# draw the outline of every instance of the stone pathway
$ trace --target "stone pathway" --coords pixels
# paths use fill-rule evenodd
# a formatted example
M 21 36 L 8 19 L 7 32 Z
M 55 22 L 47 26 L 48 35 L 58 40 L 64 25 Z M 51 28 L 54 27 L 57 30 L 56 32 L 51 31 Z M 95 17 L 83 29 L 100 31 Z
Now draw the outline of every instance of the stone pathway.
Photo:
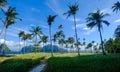
M 41 72 L 46 68 L 47 64 L 47 60 L 45 59 L 43 60 L 41 60 L 41 64 L 37 66 L 30 71 L 28 72 Z

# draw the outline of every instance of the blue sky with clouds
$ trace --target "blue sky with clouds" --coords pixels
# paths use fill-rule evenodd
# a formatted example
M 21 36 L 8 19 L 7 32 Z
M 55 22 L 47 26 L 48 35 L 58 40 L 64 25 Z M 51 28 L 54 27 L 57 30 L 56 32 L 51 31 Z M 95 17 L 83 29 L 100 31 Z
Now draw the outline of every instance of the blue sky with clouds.
M 88 13 L 93 12 L 94 12 L 98 9 L 105 13 L 109 13 L 111 15 L 103 19 L 110 21 L 110 27 L 104 26 L 102 33 L 103 33 L 103 39 L 107 39 L 111 37 L 113 37 L 114 31 L 117 26 L 120 22 L 120 12 L 116 13 L 113 13 L 111 8 L 114 3 L 118 1 L 119 0 L 8 0 L 8 2 L 12 7 L 16 7 L 17 12 L 19 13 L 19 17 L 23 19 L 23 21 L 19 21 L 15 24 L 10 26 L 8 30 L 7 31 L 7 42 L 12 41 L 12 42 L 17 44 L 18 42 L 18 34 L 20 30 L 24 30 L 27 34 L 28 33 L 32 26 L 36 26 L 36 25 L 41 27 L 44 34 L 47 35 L 48 35 L 49 30 L 48 32 L 47 16 L 50 14 L 54 15 L 58 15 L 53 24 L 52 25 L 52 31 L 53 35 L 58 29 L 57 29 L 60 24 L 63 24 L 64 28 L 63 29 L 67 39 L 67 37 L 74 37 L 74 29 L 73 18 L 72 16 L 67 19 L 65 18 L 67 17 L 62 14 L 64 13 L 68 10 L 67 3 L 73 3 L 78 2 L 79 4 L 79 11 L 77 13 L 76 18 L 77 22 L 78 38 L 79 36 L 81 43 L 83 38 L 86 38 L 86 41 L 89 42 L 94 41 L 98 42 L 100 41 L 99 36 L 99 34 L 96 27 L 91 30 L 86 27 L 86 20 L 85 20 L 88 15 Z M 0 35 L 1 42 L 2 41 L 4 33 L 1 37 Z M 3 26 L 2 23 L 1 25 L 0 23 L 0 30 Z M 2 13 L 0 11 L 0 13 L 2 17 Z

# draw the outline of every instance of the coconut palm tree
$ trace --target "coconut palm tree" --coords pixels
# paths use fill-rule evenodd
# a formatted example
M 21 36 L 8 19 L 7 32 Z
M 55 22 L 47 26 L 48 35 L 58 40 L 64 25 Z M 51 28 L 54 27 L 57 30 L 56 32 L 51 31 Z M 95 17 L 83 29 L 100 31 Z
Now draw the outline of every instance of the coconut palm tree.
M 114 4 L 112 7 L 114 13 L 115 10 L 116 12 L 120 11 L 120 2 L 118 1 L 115 3 Z
M 50 39 L 50 43 L 51 55 L 53 58 L 53 52 L 52 43 L 51 32 L 51 28 L 52 22 L 54 22 L 55 17 L 56 19 L 56 15 L 52 15 L 54 16 L 50 15 L 47 17 L 47 21 L 49 26 L 49 31 Z
M 83 44 L 82 44 L 84 47 L 86 53 L 86 46 L 85 48 L 86 43 L 85 40 L 87 39 L 83 38 Z
M 27 40 L 30 39 L 31 39 L 31 34 L 24 34 L 23 33 L 22 38 L 24 41 L 24 47 L 28 47 L 27 46 Z M 25 52 L 25 48 L 24 49 L 24 54 Z
M 92 52 L 92 43 L 88 43 L 87 48 L 88 50 L 90 47 L 91 50 L 91 54 Z
M 114 35 L 115 33 L 115 37 L 120 37 L 120 26 L 119 24 L 115 30 Z
M 89 28 L 97 27 L 98 28 L 99 36 L 100 34 L 101 43 L 102 51 L 105 56 L 106 54 L 106 53 L 103 47 L 103 42 L 101 30 L 103 27 L 102 23 L 103 25 L 103 23 L 107 25 L 107 27 L 110 23 L 107 21 L 102 19 L 107 16 L 109 15 L 102 12 L 99 10 L 98 10 L 94 13 L 89 13 L 87 18 L 86 19 L 88 24 L 87 25 L 88 29 Z
M 41 39 L 41 40 L 43 43 L 43 49 L 45 53 L 44 44 L 48 42 L 48 36 L 43 35 Z
M 63 50 L 63 45 L 65 44 L 65 40 L 63 38 L 58 41 L 59 46 L 60 44 L 62 48 L 61 49 L 61 53 L 63 54 L 64 53 Z
M 32 38 L 35 38 L 35 47 L 36 45 L 35 54 L 37 50 L 37 41 L 38 43 L 37 39 L 38 41 L 38 35 L 41 39 L 42 33 L 41 28 L 38 26 L 34 27 L 33 26 L 31 30 L 30 30 Z
M 4 25 L 5 29 L 4 40 L 4 46 L 5 48 L 6 38 L 6 31 L 10 25 L 15 24 L 16 23 L 16 19 L 18 19 L 20 18 L 17 18 L 18 13 L 17 13 L 15 8 L 9 7 L 7 11 L 6 12 L 4 11 L 5 16 L 5 20 Z M 4 53 L 4 47 L 3 49 L 3 55 Z M 20 20 L 21 20 L 22 19 L 20 19 Z
M 74 22 L 75 32 L 76 43 L 78 43 L 77 28 L 76 27 L 76 14 L 79 9 L 79 5 L 76 3 L 72 5 L 70 4 L 68 5 L 69 9 L 65 14 L 64 12 L 64 15 L 67 14 L 67 18 L 71 16 L 71 14 L 74 18 Z M 79 53 L 80 48 L 77 47 L 78 51 L 78 56 L 80 56 L 80 51 Z
M 24 31 L 20 31 L 18 34 L 19 38 L 19 49 L 21 48 L 20 41 L 21 43 L 20 39 L 21 40 L 20 38 L 24 36 L 25 32 L 24 34 Z
M 0 9 L 4 12 L 2 8 L 3 6 L 4 8 L 6 4 L 7 6 L 7 0 L 0 0 Z M 0 36 L 1 35 L 4 29 L 4 26 L 0 32 Z M 0 19 L 3 23 L 4 23 L 2 19 Z
M 72 48 L 74 43 L 74 38 L 73 37 L 69 37 L 68 40 L 68 42 L 71 46 Z
M 0 0 L 0 8 L 5 6 L 7 4 L 7 0 Z

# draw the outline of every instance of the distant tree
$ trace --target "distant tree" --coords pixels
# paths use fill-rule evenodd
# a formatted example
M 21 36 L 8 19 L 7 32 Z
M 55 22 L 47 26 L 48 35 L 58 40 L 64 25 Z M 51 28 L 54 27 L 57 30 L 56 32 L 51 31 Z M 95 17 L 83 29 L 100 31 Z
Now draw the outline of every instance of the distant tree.
M 115 37 L 120 37 L 120 26 L 119 24 L 115 30 L 114 35 L 115 33 Z
M 62 48 L 60 48 L 62 55 L 64 52 L 63 51 L 63 47 L 65 43 L 65 40 L 64 39 L 60 39 L 58 42 L 59 46 L 60 44 Z
M 47 19 L 47 20 L 49 27 L 49 31 L 50 39 L 50 43 L 51 55 L 53 58 L 53 52 L 52 43 L 51 32 L 51 28 L 52 22 L 54 22 L 55 17 L 56 19 L 56 15 L 51 16 L 53 15 L 49 15 Z
M 115 3 L 114 4 L 112 7 L 114 13 L 115 10 L 116 12 L 120 11 L 120 2 L 118 1 Z
M 17 13 L 15 8 L 10 7 L 6 10 L 8 11 L 4 11 L 3 9 L 4 15 L 5 13 L 5 18 L 4 25 L 5 29 L 4 40 L 4 45 L 5 47 L 6 41 L 6 31 L 10 25 L 15 24 L 16 23 L 16 19 L 18 19 L 20 18 L 17 18 L 18 13 Z M 4 53 L 4 48 L 3 49 L 3 55 Z M 22 19 L 20 19 L 20 20 L 21 20 Z
M 27 48 L 27 40 L 30 39 L 31 39 L 31 34 L 23 34 L 22 38 L 24 41 L 24 54 L 25 52 L 25 48 Z
M 24 36 L 25 32 L 24 34 L 24 31 L 20 31 L 18 34 L 19 38 L 19 49 L 21 48 L 20 41 L 21 43 L 21 39 L 20 38 Z
M 68 43 L 71 44 L 69 45 L 73 47 L 74 42 L 74 38 L 73 37 L 69 37 L 68 39 Z
M 43 43 L 43 49 L 45 53 L 44 44 L 48 42 L 48 36 L 43 35 L 41 39 L 41 40 Z
M 85 40 L 87 39 L 83 38 L 83 44 L 82 44 L 84 47 L 86 53 L 86 44 Z
M 75 31 L 76 43 L 78 43 L 77 28 L 76 27 L 76 14 L 79 9 L 79 5 L 76 3 L 72 5 L 70 4 L 68 5 L 69 9 L 65 14 L 64 12 L 64 15 L 67 14 L 67 18 L 71 16 L 71 14 L 74 18 Z M 77 46 L 78 52 L 78 56 L 80 56 L 80 51 L 79 53 L 80 50 Z
M 103 47 L 103 42 L 101 30 L 103 27 L 102 23 L 106 24 L 108 26 L 110 23 L 107 21 L 102 19 L 107 16 L 109 15 L 102 12 L 100 10 L 96 10 L 98 11 L 94 13 L 89 13 L 87 19 L 86 19 L 88 24 L 87 25 L 88 29 L 89 28 L 97 27 L 98 29 L 101 41 L 101 46 L 103 54 L 104 55 L 106 55 L 106 53 Z
M 35 54 L 37 52 L 37 48 L 38 40 L 38 36 L 41 40 L 42 33 L 41 28 L 38 26 L 34 27 L 33 26 L 31 30 L 30 31 L 33 39 L 34 37 L 35 39 L 35 44 L 36 48 L 35 51 L 36 49 Z
M 91 54 L 92 52 L 92 43 L 88 43 L 87 48 L 89 49 L 90 47 L 91 50 Z

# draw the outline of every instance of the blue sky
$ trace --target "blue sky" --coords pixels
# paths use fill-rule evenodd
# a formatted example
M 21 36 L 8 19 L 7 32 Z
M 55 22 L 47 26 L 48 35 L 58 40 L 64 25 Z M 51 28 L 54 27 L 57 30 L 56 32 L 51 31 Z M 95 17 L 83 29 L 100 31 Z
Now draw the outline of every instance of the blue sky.
M 77 24 L 78 38 L 79 36 L 81 43 L 84 37 L 85 39 L 86 37 L 86 42 L 89 42 L 94 41 L 98 42 L 100 41 L 99 34 L 96 27 L 91 30 L 86 27 L 86 20 L 85 20 L 88 15 L 88 13 L 93 12 L 94 12 L 98 9 L 105 13 L 109 13 L 111 15 L 105 18 L 104 19 L 110 22 L 110 26 L 109 27 L 105 26 L 104 27 L 102 31 L 103 37 L 103 39 L 107 39 L 111 37 L 113 37 L 114 31 L 117 26 L 120 22 L 120 12 L 116 13 L 113 13 L 111 8 L 114 3 L 118 1 L 119 0 L 8 0 L 8 2 L 12 7 L 16 7 L 17 12 L 19 13 L 19 17 L 23 19 L 23 21 L 19 21 L 15 24 L 10 26 L 8 30 L 7 31 L 7 40 L 10 45 L 11 45 L 10 42 L 16 46 L 18 46 L 15 44 L 18 44 L 18 34 L 20 30 L 24 30 L 27 34 L 28 33 L 32 26 L 39 26 L 41 27 L 44 34 L 47 35 L 48 35 L 49 30 L 48 32 L 47 16 L 50 14 L 53 15 L 58 15 L 53 24 L 52 25 L 52 31 L 53 35 L 54 33 L 59 30 L 57 29 L 60 24 L 62 24 L 64 28 L 63 29 L 67 39 L 67 37 L 74 37 L 74 30 L 73 17 L 71 16 L 70 18 L 66 19 L 66 16 L 62 15 L 68 10 L 67 3 L 70 2 L 68 3 L 73 3 L 78 2 L 79 4 L 79 11 L 78 11 L 76 16 Z M 4 33 L 0 36 L 0 40 L 1 42 L 3 41 L 3 37 Z M 1 25 L 0 23 L 0 30 L 3 26 L 2 23 Z M 2 13 L 0 11 L 1 16 L 0 17 L 2 17 Z

